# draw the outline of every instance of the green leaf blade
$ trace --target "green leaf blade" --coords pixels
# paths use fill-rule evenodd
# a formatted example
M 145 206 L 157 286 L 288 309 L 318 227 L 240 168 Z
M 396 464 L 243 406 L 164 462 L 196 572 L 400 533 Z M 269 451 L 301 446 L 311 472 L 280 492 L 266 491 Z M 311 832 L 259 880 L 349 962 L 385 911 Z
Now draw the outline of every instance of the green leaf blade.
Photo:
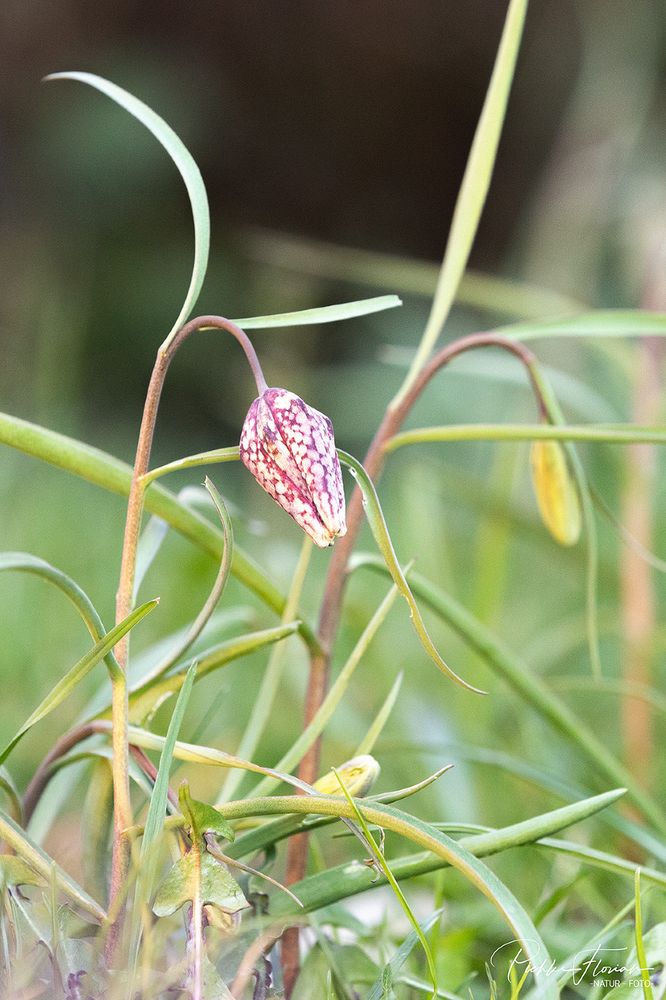
M 199 295 L 207 269 L 210 241 L 210 221 L 208 201 L 205 187 L 198 167 L 192 156 L 175 132 L 165 121 L 143 102 L 119 86 L 95 74 L 76 71 L 48 74 L 46 81 L 67 79 L 87 84 L 107 96 L 139 121 L 161 144 L 172 160 L 185 183 L 192 211 L 195 243 L 192 275 L 184 302 L 171 330 L 162 347 L 167 345 L 189 316 Z

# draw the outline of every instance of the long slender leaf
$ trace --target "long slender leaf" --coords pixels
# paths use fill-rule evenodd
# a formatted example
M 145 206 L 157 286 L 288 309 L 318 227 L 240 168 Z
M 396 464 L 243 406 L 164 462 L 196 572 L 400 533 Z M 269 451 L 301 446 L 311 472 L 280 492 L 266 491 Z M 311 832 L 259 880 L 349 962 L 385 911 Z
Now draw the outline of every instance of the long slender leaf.
M 65 700 L 74 688 L 90 671 L 118 642 L 126 634 L 160 602 L 156 599 L 140 606 L 98 641 L 57 683 L 19 729 L 15 735 L 0 753 L 0 763 L 3 763 L 20 740 L 35 724 L 47 716 Z
M 386 295 L 329 306 L 265 316 L 240 318 L 233 322 L 245 329 L 252 329 L 290 327 L 301 325 L 312 325 L 345 320 L 401 306 L 402 302 L 397 295 Z
M 438 909 L 418 925 L 419 933 L 414 929 L 407 935 L 402 943 L 390 960 L 385 966 L 368 993 L 367 1000 L 384 1000 L 386 981 L 395 982 L 399 972 L 414 948 L 418 943 L 435 925 L 443 913 L 443 909 Z M 441 996 L 435 981 L 435 996 Z M 428 985 L 428 990 L 432 989 Z
M 512 338 L 526 341 L 545 338 L 574 337 L 590 338 L 607 337 L 666 336 L 666 313 L 660 313 L 647 311 L 618 309 L 592 311 L 559 320 L 542 322 L 532 321 L 498 327 L 495 331 Z
M 393 402 L 396 406 L 409 389 L 434 347 L 450 311 L 473 244 L 490 183 L 505 115 L 527 8 L 527 0 L 510 0 L 504 27 L 491 78 L 468 159 L 455 208 L 443 261 L 429 318 L 418 349 L 405 380 Z
M 463 837 L 458 843 L 477 857 L 490 856 L 508 849 L 542 841 L 547 847 L 554 849 L 569 842 L 549 840 L 550 834 L 558 832 L 581 821 L 610 806 L 625 793 L 620 789 L 589 798 L 498 830 L 476 833 Z M 373 875 L 365 866 L 346 863 L 309 877 L 292 886 L 307 911 L 316 910 L 371 888 L 373 884 L 385 884 L 382 877 L 373 883 Z M 437 870 L 449 862 L 427 851 L 392 859 L 391 863 L 393 874 L 400 881 Z M 275 899 L 273 915 L 279 916 L 292 910 L 287 900 Z M 240 848 L 240 837 L 229 852 Z M 633 866 L 627 861 L 628 868 L 633 874 Z M 567 849 L 582 845 L 568 845 Z M 367 819 L 369 812 L 364 808 Z
M 397 587 L 409 606 L 412 623 L 424 649 L 442 672 L 464 688 L 479 694 L 485 693 L 462 679 L 447 665 L 437 650 L 428 633 L 412 592 L 397 559 L 374 485 L 360 462 L 344 451 L 337 449 L 340 461 L 349 468 L 363 495 L 364 505 L 369 524 L 388 571 Z
M 192 210 L 195 243 L 192 275 L 184 303 L 170 332 L 163 345 L 163 349 L 187 319 L 199 295 L 207 269 L 210 239 L 210 223 L 208 202 L 205 188 L 199 169 L 190 153 L 170 126 L 148 106 L 128 92 L 110 81 L 91 73 L 74 71 L 51 74 L 45 80 L 69 79 L 85 83 L 101 92 L 127 111 L 155 136 L 173 161 L 185 183 Z
M 391 714 L 397 700 L 402 684 L 404 673 L 401 671 L 397 676 L 385 700 L 376 716 L 366 734 L 356 749 L 355 756 L 368 753 L 371 753 L 377 740 L 381 734 Z
M 623 444 L 646 443 L 666 444 L 666 427 L 640 427 L 632 425 L 600 425 L 532 424 L 454 424 L 450 425 L 411 429 L 395 435 L 386 443 L 385 450 L 394 451 L 407 445 L 437 442 L 477 440 L 520 441 L 551 440 Z
M 133 929 L 130 938 L 132 952 L 130 966 L 132 976 L 135 975 L 141 937 L 140 913 L 150 897 L 156 873 L 158 857 L 155 846 L 163 828 L 168 796 L 169 778 L 175 745 L 193 686 L 196 672 L 196 661 L 193 661 L 188 670 L 171 717 L 161 753 L 159 766 L 147 814 L 141 846 L 132 917 Z
M 431 1000 L 435 1000 L 438 989 L 437 974 L 431 950 L 424 932 L 420 926 L 406 898 L 392 872 L 383 852 L 375 840 L 366 822 L 362 811 L 350 795 L 337 770 L 333 769 L 346 799 L 353 809 L 356 818 L 367 842 L 370 846 L 373 855 L 391 887 L 412 927 L 412 932 L 418 938 L 424 953 L 432 983 L 432 991 Z

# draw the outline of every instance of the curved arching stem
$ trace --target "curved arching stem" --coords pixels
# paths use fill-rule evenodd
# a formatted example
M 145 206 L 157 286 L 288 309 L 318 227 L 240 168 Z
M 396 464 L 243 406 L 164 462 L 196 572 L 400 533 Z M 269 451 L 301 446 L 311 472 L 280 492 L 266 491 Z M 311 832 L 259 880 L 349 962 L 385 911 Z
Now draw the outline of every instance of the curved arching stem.
M 540 418 L 549 419 L 547 403 L 542 393 L 535 355 L 522 343 L 492 332 L 479 332 L 462 337 L 445 346 L 426 364 L 406 395 L 394 405 L 389 405 L 363 462 L 366 472 L 375 482 L 380 476 L 386 456 L 385 445 L 398 432 L 416 402 L 435 374 L 455 358 L 470 350 L 486 347 L 495 347 L 514 354 L 526 368 L 535 397 Z M 338 627 L 348 564 L 363 520 L 362 496 L 358 486 L 353 492 L 347 510 L 347 534 L 336 541 L 330 562 L 319 617 L 318 636 L 323 652 L 311 658 L 305 705 L 305 726 L 309 724 L 321 705 L 327 691 L 332 648 Z M 307 855 L 307 834 L 301 834 L 290 841 L 287 865 L 287 885 L 304 878 Z M 283 936 L 283 965 L 288 994 L 298 972 L 298 928 L 289 928 Z M 299 770 L 299 778 L 311 785 L 318 776 L 321 740 L 318 740 L 304 757 Z
M 177 350 L 192 333 L 206 329 L 222 329 L 233 335 L 241 344 L 255 379 L 259 396 L 265 391 L 267 386 L 257 355 L 247 334 L 232 321 L 220 316 L 204 315 L 191 320 L 180 329 L 173 339 L 162 345 L 158 352 L 146 395 L 129 496 L 122 552 L 119 584 L 116 599 L 116 621 L 122 621 L 131 610 L 135 575 L 137 550 L 147 484 L 143 478 L 148 471 L 160 399 L 168 369 Z M 114 821 L 112 868 L 109 903 L 111 912 L 115 912 L 114 903 L 120 896 L 130 863 L 129 842 L 124 833 L 132 824 L 129 777 L 128 700 L 125 669 L 127 665 L 129 645 L 126 637 L 116 648 L 116 657 L 123 671 L 112 685 Z M 112 956 L 118 938 L 120 918 L 111 929 L 107 941 L 107 960 Z

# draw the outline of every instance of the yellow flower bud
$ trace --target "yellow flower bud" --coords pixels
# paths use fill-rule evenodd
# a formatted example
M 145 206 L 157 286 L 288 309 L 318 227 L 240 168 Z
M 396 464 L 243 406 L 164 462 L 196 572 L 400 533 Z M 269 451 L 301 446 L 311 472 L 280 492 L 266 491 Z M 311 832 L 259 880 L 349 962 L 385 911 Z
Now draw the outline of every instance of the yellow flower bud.
M 350 795 L 354 797 L 364 797 L 372 786 L 380 773 L 380 766 L 372 755 L 365 754 L 356 757 L 344 763 L 336 769 Z M 336 775 L 331 772 L 319 778 L 312 786 L 320 793 L 330 795 L 342 795 L 343 793 Z
M 578 492 L 572 476 L 566 454 L 561 444 L 554 440 L 539 440 L 533 442 L 531 452 L 532 479 L 542 520 L 556 541 L 565 546 L 572 546 L 578 541 L 581 531 L 581 510 Z

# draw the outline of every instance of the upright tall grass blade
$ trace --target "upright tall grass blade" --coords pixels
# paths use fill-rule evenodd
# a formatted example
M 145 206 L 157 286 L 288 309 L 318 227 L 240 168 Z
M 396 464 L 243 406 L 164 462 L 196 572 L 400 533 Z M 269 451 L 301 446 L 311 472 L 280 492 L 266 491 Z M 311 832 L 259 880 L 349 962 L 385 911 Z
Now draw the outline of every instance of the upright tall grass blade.
M 171 158 L 185 183 L 192 211 L 195 243 L 192 275 L 184 302 L 169 334 L 162 345 L 164 349 L 187 319 L 199 295 L 207 269 L 210 239 L 210 225 L 208 201 L 204 184 L 199 169 L 190 153 L 171 127 L 147 105 L 119 86 L 95 74 L 75 71 L 51 74 L 44 79 L 49 80 L 69 79 L 85 83 L 101 92 L 127 111 L 155 136 Z
M 425 939 L 425 935 L 432 929 L 439 920 L 444 910 L 438 909 L 418 925 L 418 933 L 415 928 L 409 933 L 388 963 L 384 967 L 380 975 L 372 986 L 366 1000 L 383 1000 L 387 986 L 396 982 L 399 972 L 419 940 Z M 434 981 L 435 991 L 431 996 L 442 996 L 442 994 Z
M 329 306 L 265 316 L 240 318 L 233 321 L 243 329 L 254 329 L 288 327 L 303 325 L 311 325 L 346 320 L 401 306 L 402 302 L 397 295 L 386 295 Z
M 159 600 L 153 600 L 139 607 L 98 641 L 89 652 L 82 657 L 58 682 L 24 723 L 10 741 L 0 753 L 0 763 L 3 763 L 20 740 L 35 724 L 47 716 L 65 700 L 74 688 L 90 671 L 118 642 L 126 634 L 143 618 L 158 605 Z
M 337 449 L 340 461 L 349 468 L 362 493 L 364 508 L 375 540 L 390 574 L 398 590 L 405 599 L 410 609 L 410 616 L 412 623 L 424 649 L 442 672 L 463 687 L 477 694 L 485 693 L 462 679 L 447 665 L 437 650 L 428 633 L 411 590 L 397 559 L 374 485 L 360 462 L 344 451 Z
M 435 1000 L 438 989 L 437 975 L 431 950 L 424 932 L 416 919 L 410 906 L 391 870 L 381 849 L 374 839 L 361 810 L 350 795 L 338 771 L 334 768 L 334 772 L 346 799 L 353 809 L 357 821 L 376 861 L 384 874 L 392 890 L 412 927 L 412 931 L 419 940 L 425 956 L 432 984 L 431 1000 Z
M 194 682 L 197 661 L 193 661 L 189 668 L 172 715 L 162 749 L 157 775 L 151 797 L 140 850 L 132 915 L 131 956 L 129 968 L 132 979 L 135 978 L 141 938 L 141 910 L 146 906 L 151 895 L 157 868 L 158 856 L 155 847 L 163 828 L 168 796 L 169 778 L 174 749 Z
M 404 398 L 434 347 L 450 311 L 474 241 L 490 183 L 505 115 L 527 8 L 527 0 L 510 0 L 504 27 L 491 78 L 468 159 L 455 208 L 448 239 L 429 318 L 415 357 L 404 381 L 391 405 L 395 407 Z

